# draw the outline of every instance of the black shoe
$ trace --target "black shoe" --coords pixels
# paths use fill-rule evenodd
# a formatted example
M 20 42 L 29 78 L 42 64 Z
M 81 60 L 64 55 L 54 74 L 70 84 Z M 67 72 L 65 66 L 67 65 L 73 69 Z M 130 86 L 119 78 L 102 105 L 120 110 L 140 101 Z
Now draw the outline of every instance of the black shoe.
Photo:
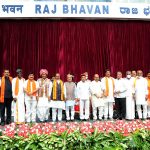
M 6 121 L 7 126 L 9 124 L 11 124 L 11 121 Z
M 5 126 L 5 122 L 1 122 L 1 126 Z

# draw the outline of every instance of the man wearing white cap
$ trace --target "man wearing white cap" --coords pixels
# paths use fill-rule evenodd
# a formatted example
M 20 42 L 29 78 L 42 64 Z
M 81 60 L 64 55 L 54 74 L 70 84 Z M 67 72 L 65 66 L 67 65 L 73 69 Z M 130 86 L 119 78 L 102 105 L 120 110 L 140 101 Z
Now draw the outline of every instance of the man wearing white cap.
M 41 68 L 40 73 L 41 78 L 36 81 L 39 83 L 38 99 L 37 110 L 37 115 L 39 119 L 41 122 L 46 121 L 48 120 L 49 114 L 49 103 L 51 92 L 52 87 L 52 83 L 51 83 L 50 79 L 47 78 L 48 72 L 46 69 L 42 69 Z

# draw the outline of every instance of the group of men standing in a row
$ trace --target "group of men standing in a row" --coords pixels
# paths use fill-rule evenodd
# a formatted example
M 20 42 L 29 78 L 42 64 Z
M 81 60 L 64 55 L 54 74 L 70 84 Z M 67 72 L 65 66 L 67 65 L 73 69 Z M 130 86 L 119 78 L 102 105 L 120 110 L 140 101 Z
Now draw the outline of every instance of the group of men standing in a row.
M 1 125 L 9 124 L 11 121 L 11 112 L 13 109 L 14 117 L 14 121 L 18 124 L 26 122 L 36 122 L 36 115 L 40 121 L 43 122 L 47 121 L 49 117 L 49 109 L 52 108 L 52 121 L 62 121 L 62 110 L 65 110 L 66 114 L 66 120 L 74 120 L 75 112 L 75 105 L 79 104 L 79 111 L 81 120 L 88 120 L 90 116 L 90 106 L 92 106 L 93 120 L 102 120 L 113 119 L 114 107 L 115 102 L 116 116 L 117 119 L 127 119 L 131 120 L 135 118 L 135 110 L 137 109 L 139 119 L 145 119 L 150 117 L 150 71 L 147 75 L 147 79 L 143 77 L 143 73 L 140 69 L 136 72 L 126 71 L 126 77 L 122 79 L 122 73 L 117 71 L 117 78 L 115 79 L 112 77 L 110 71 L 106 69 L 105 76 L 100 80 L 98 73 L 94 75 L 94 80 L 91 82 L 88 78 L 88 74 L 87 72 L 81 75 L 81 81 L 77 83 L 77 86 L 73 81 L 73 76 L 70 74 L 67 75 L 67 82 L 64 83 L 60 78 L 60 74 L 57 73 L 53 81 L 47 78 L 48 72 L 46 69 L 41 69 L 40 74 L 41 78 L 35 81 L 33 72 L 30 72 L 26 81 L 22 76 L 22 70 L 17 68 L 17 77 L 14 78 L 10 77 L 9 70 L 4 70 L 4 74 L 0 81 L 0 87 L 1 121 Z M 13 107 L 11 111 L 11 105 L 13 99 Z M 6 120 L 5 117 L 5 109 L 6 111 Z

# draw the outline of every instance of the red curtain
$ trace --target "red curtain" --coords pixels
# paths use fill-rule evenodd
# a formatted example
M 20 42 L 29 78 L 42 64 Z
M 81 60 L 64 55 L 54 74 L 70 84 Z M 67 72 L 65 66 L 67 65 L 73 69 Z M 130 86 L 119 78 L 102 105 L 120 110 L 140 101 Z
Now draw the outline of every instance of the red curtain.
M 93 73 L 98 73 L 103 76 L 106 68 L 110 68 L 114 77 L 117 70 L 121 71 L 125 74 L 125 70 L 133 70 L 142 69 L 146 74 L 150 67 L 149 61 L 150 55 L 150 22 L 138 21 L 103 21 L 97 20 L 93 21 L 85 20 L 0 20 L 0 66 L 1 74 L 4 68 L 9 68 L 13 77 L 15 73 L 17 67 L 22 68 L 24 72 L 24 76 L 27 77 L 29 71 L 33 71 L 38 78 L 39 76 L 39 70 L 42 68 L 47 68 L 49 72 L 49 77 L 52 77 L 56 72 L 60 72 L 62 79 L 66 79 L 66 74 L 70 72 L 74 74 L 76 78 L 74 79 L 79 80 L 80 74 L 86 71 L 89 72 L 89 76 L 92 80 Z

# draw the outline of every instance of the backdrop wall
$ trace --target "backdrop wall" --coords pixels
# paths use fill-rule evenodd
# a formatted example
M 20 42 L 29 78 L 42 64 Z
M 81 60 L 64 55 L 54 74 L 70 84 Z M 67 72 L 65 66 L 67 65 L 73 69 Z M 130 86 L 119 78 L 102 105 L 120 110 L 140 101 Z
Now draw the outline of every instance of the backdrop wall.
M 81 73 L 88 71 L 91 79 L 94 73 L 98 73 L 103 76 L 106 68 L 110 68 L 114 77 L 118 70 L 125 72 L 126 70 L 141 69 L 146 73 L 150 68 L 150 22 L 138 21 L 102 21 L 94 20 L 96 21 L 76 20 L 14 20 L 0 20 L 0 69 L 1 75 L 4 68 L 9 68 L 13 77 L 15 73 L 17 67 L 21 67 L 24 72 L 24 76 L 27 77 L 29 71 L 33 71 L 37 78 L 39 75 L 39 70 L 42 68 L 47 68 L 49 72 L 49 77 L 53 76 L 56 72 L 60 72 L 63 79 L 65 79 L 67 73 L 71 72 L 77 77 L 74 79 L 78 80 Z

